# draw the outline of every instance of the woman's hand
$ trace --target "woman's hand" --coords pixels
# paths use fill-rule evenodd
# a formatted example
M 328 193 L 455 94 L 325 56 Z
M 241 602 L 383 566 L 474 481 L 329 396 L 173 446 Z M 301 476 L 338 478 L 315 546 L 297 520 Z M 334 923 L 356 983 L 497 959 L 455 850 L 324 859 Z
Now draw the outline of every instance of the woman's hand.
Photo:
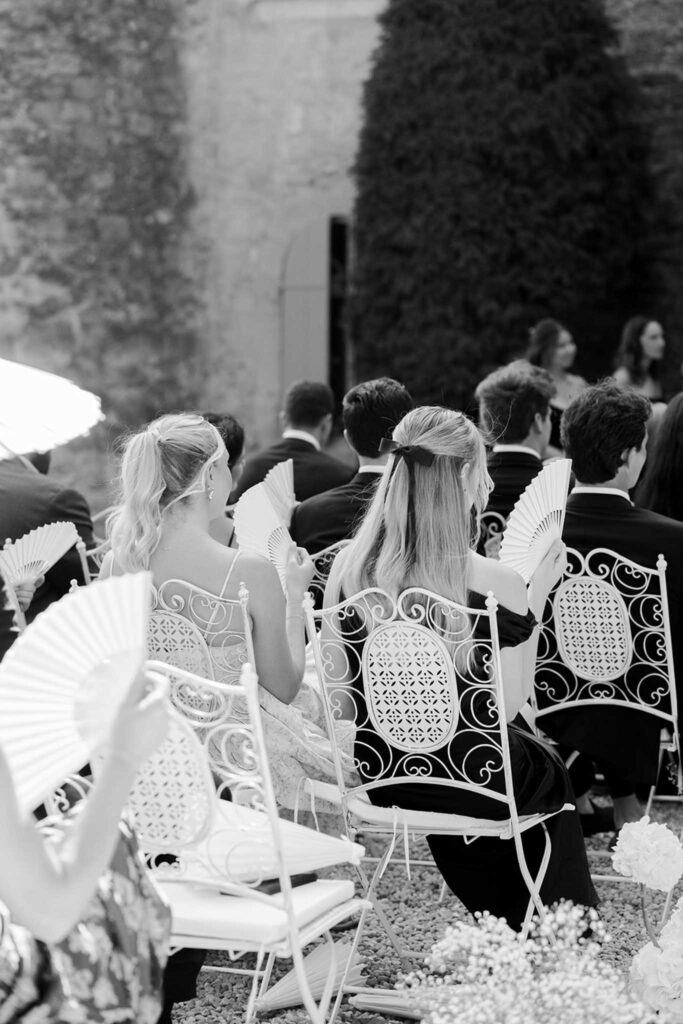
M 165 738 L 169 721 L 168 681 L 159 674 L 141 670 L 132 685 L 116 717 L 110 733 L 106 754 L 106 758 L 120 758 L 136 768 L 148 758 Z
M 562 540 L 558 538 L 550 546 L 531 578 L 529 586 L 535 597 L 539 598 L 544 602 L 548 595 L 561 578 L 566 570 L 567 563 L 566 546 Z
M 30 605 L 36 590 L 44 583 L 44 576 L 42 575 L 36 578 L 29 578 L 16 582 L 13 587 L 19 606 L 22 612 L 26 611 Z
M 300 602 L 309 585 L 314 573 L 314 564 L 309 554 L 305 549 L 292 544 L 288 554 L 286 570 L 287 597 Z

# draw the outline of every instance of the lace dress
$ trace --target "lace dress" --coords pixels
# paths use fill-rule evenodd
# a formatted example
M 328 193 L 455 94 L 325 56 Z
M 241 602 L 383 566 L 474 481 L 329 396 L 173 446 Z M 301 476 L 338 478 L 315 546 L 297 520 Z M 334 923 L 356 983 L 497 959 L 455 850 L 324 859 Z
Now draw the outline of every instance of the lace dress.
M 308 663 L 298 695 L 289 705 L 281 702 L 263 687 L 259 687 L 259 700 L 272 780 L 277 802 L 282 808 L 297 809 L 302 802 L 302 785 L 307 777 L 336 782 L 336 776 L 329 742 L 325 729 L 324 715 L 318 680 L 312 663 Z M 220 682 L 236 682 L 244 662 L 254 659 L 249 631 L 240 603 L 224 597 L 239 557 L 238 552 L 229 569 L 219 595 L 212 594 L 190 583 L 176 579 L 165 580 L 155 590 L 155 607 L 182 615 L 197 626 L 206 643 L 214 679 Z M 353 740 L 350 734 L 347 740 L 348 754 L 348 771 L 353 778 L 351 750 Z M 246 717 L 246 710 L 233 706 L 234 717 Z M 329 811 L 330 807 L 319 807 L 322 812 Z
M 99 881 L 80 923 L 59 943 L 48 945 L 34 939 L 28 931 L 0 917 L 0 1024 L 21 1021 L 25 1024 L 156 1024 L 160 1012 L 163 972 L 168 950 L 170 914 L 147 872 L 132 832 L 126 823 L 121 822 L 119 841 L 110 865 Z M 72 811 L 63 822 L 67 828 Z

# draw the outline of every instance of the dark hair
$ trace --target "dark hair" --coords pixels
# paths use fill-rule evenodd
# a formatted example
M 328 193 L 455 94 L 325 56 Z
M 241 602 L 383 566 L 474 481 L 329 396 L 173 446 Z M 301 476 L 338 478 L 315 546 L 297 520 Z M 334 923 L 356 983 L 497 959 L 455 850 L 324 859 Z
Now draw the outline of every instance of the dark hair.
M 243 452 L 245 436 L 243 427 L 233 416 L 227 413 L 202 412 L 200 415 L 215 427 L 223 440 L 228 454 L 228 463 L 230 470 L 238 462 Z
M 361 383 L 349 390 L 343 399 L 342 418 L 350 442 L 355 451 L 361 456 L 373 459 L 379 457 L 379 446 L 382 439 L 390 436 L 394 428 L 414 404 L 411 396 L 405 387 L 397 381 L 387 376 Z
M 287 419 L 292 427 L 316 427 L 325 416 L 334 412 L 334 396 L 332 390 L 326 383 L 303 380 L 293 383 L 285 394 L 284 409 Z
M 622 463 L 622 454 L 625 449 L 640 448 L 645 437 L 647 423 L 652 412 L 649 400 L 630 387 L 619 386 L 610 378 L 588 388 L 570 403 L 563 413 L 561 424 L 562 443 L 565 453 L 573 462 L 572 468 L 578 482 L 588 484 L 600 484 L 613 479 Z
M 644 472 L 636 491 L 636 503 L 642 507 L 678 520 L 683 522 L 683 489 L 680 484 L 683 477 L 683 393 L 676 395 L 670 402 L 658 424 L 652 450 L 648 454 Z
M 648 323 L 656 322 L 653 317 L 638 315 L 629 319 L 623 327 L 620 343 L 615 359 L 614 368 L 624 367 L 628 371 L 632 384 L 641 384 L 645 378 L 645 373 L 642 365 L 644 356 L 641 340 Z M 655 379 L 659 376 L 660 367 L 659 362 L 652 361 L 648 369 L 650 376 Z
M 526 438 L 537 413 L 547 417 L 550 401 L 556 392 L 556 387 L 547 371 L 524 360 L 517 360 L 491 373 L 480 382 L 475 392 L 475 396 L 479 402 L 480 424 L 490 440 L 506 443 L 518 443 Z
M 544 367 L 548 365 L 549 357 L 557 346 L 562 332 L 566 330 L 563 325 L 553 318 L 545 318 L 540 321 L 530 330 L 529 343 L 526 354 L 526 359 L 533 365 Z

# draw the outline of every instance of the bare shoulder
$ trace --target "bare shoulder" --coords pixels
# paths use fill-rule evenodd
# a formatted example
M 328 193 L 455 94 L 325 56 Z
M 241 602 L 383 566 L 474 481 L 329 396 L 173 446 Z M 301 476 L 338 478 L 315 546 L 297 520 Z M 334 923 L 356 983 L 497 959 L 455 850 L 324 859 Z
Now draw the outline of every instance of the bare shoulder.
M 486 558 L 472 551 L 470 555 L 470 588 L 477 593 L 484 594 L 491 590 L 501 604 L 511 611 L 524 615 L 528 609 L 528 603 L 526 586 L 521 576 L 513 569 L 495 560 Z
M 615 369 L 613 376 L 618 385 L 627 385 L 631 383 L 631 375 L 628 369 L 624 366 L 620 366 Z
M 102 561 L 99 572 L 98 577 L 101 580 L 106 579 L 116 574 L 114 564 L 113 553 L 109 550 L 105 555 Z

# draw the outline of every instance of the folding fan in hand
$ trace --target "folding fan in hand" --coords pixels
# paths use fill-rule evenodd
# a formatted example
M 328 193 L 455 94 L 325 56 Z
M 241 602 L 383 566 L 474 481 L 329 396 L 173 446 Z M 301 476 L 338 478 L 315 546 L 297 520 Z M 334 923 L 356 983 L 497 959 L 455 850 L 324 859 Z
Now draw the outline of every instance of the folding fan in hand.
M 263 485 L 274 509 L 284 525 L 288 527 L 291 522 L 292 512 L 297 503 L 294 491 L 293 461 L 289 459 L 275 465 L 267 474 L 263 481 Z
M 80 538 L 74 523 L 61 521 L 38 527 L 13 542 L 8 540 L 0 552 L 0 575 L 13 586 L 22 581 L 37 579 L 55 564 L 72 547 L 79 542 Z
M 509 517 L 500 548 L 500 561 L 514 569 L 528 582 L 552 544 L 562 534 L 571 469 L 571 459 L 560 459 L 547 464 L 527 487 L 515 505 Z
M 233 515 L 236 539 L 240 550 L 261 555 L 267 558 L 277 570 L 284 590 L 286 591 L 286 570 L 288 555 L 293 543 L 291 536 L 274 509 L 263 484 L 258 484 L 246 491 L 236 504 Z
M 109 578 L 67 595 L 44 611 L 15 642 L 0 664 L 0 745 L 7 759 L 21 810 L 28 814 L 71 773 L 83 767 L 106 738 L 114 718 L 146 656 L 146 633 L 151 601 L 151 577 L 148 572 Z

